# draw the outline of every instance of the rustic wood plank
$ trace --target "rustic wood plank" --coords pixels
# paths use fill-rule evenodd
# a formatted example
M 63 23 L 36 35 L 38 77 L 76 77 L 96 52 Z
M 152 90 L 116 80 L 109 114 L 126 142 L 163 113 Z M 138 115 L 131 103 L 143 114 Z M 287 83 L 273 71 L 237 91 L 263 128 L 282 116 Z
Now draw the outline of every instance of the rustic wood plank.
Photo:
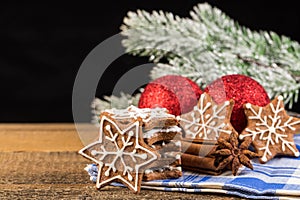
M 135 195 L 129 190 L 125 188 L 115 187 L 106 187 L 100 190 L 95 190 L 95 184 L 90 181 L 88 174 L 82 169 L 91 162 L 84 158 L 77 153 L 83 146 L 74 124 L 0 124 L 0 199 L 100 199 L 198 199 L 215 199 L 219 200 L 230 199 L 239 199 L 241 198 L 221 195 L 172 192 L 166 192 L 150 190 L 142 190 L 140 194 Z M 84 134 L 89 135 L 84 138 L 83 144 L 93 141 L 98 134 L 97 128 L 89 124 L 80 124 L 79 130 Z
M 0 164 L 1 168 L 0 173 L 0 199 L 173 199 L 202 199 L 206 200 L 211 199 L 223 200 L 232 199 L 240 199 L 240 198 L 221 195 L 206 194 L 200 193 L 197 194 L 193 193 L 167 192 L 148 190 L 142 190 L 140 194 L 136 195 L 126 188 L 114 187 L 106 187 L 100 190 L 95 190 L 95 184 L 90 182 L 88 174 L 82 169 L 90 162 L 74 152 L 0 152 Z
M 79 136 L 74 124 L 0 124 L 0 151 L 4 152 L 19 151 L 77 151 L 83 147 L 83 144 Z M 85 143 L 86 144 L 94 140 L 98 133 L 97 129 L 94 125 L 88 124 L 80 124 L 79 127 L 81 134 L 85 133 L 86 136 Z

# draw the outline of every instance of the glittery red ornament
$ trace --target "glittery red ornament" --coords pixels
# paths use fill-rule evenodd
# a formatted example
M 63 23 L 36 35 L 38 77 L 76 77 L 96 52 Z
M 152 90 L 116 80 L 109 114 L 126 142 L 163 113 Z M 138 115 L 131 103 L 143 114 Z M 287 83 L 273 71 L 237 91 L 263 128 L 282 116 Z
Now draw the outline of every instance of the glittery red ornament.
M 140 108 L 151 108 L 160 107 L 167 108 L 171 114 L 178 115 L 191 111 L 196 104 L 200 96 L 203 92 L 196 83 L 189 79 L 178 75 L 168 75 L 159 78 L 149 83 L 145 88 L 141 95 L 138 106 Z
M 240 132 L 246 127 L 247 123 L 246 117 L 244 113 L 243 106 L 246 103 L 250 103 L 259 106 L 265 106 L 271 102 L 264 88 L 257 82 L 248 76 L 236 74 L 237 75 L 227 75 L 220 78 L 216 80 L 209 85 L 205 88 L 205 92 L 209 93 L 212 97 L 217 103 L 221 103 L 232 98 L 235 102 L 231 117 L 231 122 L 234 128 L 239 132 Z

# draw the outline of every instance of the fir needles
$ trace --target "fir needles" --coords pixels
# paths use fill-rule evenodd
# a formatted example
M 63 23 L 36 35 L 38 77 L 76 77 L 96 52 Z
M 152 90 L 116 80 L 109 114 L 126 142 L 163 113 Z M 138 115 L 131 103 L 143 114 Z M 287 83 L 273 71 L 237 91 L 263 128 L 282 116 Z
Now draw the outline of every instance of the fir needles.
M 154 67 L 150 74 L 153 79 L 169 74 L 178 74 L 189 78 L 195 81 L 202 87 L 221 76 L 229 74 L 243 74 L 251 77 L 260 83 L 267 91 L 271 99 L 279 95 L 283 95 L 286 103 L 291 107 L 294 101 L 298 99 L 300 68 L 300 44 L 284 36 L 280 36 L 273 32 L 261 31 L 260 32 L 254 31 L 240 25 L 226 15 L 220 10 L 205 3 L 199 4 L 190 12 L 191 18 L 181 18 L 170 13 L 152 11 L 151 14 L 145 11 L 129 12 L 121 27 L 122 33 L 127 38 L 122 41 L 128 53 L 140 56 L 149 56 L 150 60 L 157 63 L 157 67 Z M 161 63 L 163 57 L 168 63 Z

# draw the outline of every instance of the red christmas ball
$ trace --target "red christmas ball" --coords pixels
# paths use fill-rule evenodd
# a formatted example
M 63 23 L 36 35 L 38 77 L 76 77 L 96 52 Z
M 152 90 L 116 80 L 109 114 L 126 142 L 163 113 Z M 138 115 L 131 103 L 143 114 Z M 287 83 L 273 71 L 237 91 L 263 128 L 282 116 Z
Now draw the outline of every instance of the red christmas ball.
M 235 74 L 237 75 L 227 75 L 220 78 L 216 80 L 210 84 L 205 88 L 205 92 L 209 93 L 212 97 L 217 103 L 221 103 L 227 100 L 233 99 L 235 101 L 231 117 L 231 122 L 234 128 L 239 132 L 240 132 L 246 127 L 247 123 L 246 117 L 244 113 L 243 106 L 246 103 L 250 103 L 259 106 L 266 106 L 270 101 L 267 93 L 263 87 L 257 82 L 253 79 L 247 76 L 243 75 Z
M 200 96 L 203 92 L 196 83 L 189 79 L 178 75 L 168 75 L 159 78 L 149 83 L 145 88 L 141 95 L 138 105 L 139 108 L 151 108 L 160 107 L 167 108 L 170 113 L 177 116 L 178 115 L 191 111 L 197 103 Z

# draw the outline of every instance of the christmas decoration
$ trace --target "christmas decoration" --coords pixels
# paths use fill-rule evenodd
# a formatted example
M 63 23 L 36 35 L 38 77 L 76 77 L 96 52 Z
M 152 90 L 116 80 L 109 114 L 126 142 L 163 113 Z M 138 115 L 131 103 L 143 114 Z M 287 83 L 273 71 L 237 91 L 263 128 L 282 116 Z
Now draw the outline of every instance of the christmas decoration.
M 218 166 L 217 170 L 222 170 L 229 166 L 230 169 L 231 168 L 233 176 L 237 175 L 238 169 L 239 169 L 241 165 L 243 165 L 253 170 L 253 167 L 250 161 L 253 158 L 259 157 L 259 155 L 249 150 L 248 149 L 251 143 L 251 138 L 249 138 L 240 144 L 239 143 L 238 137 L 238 133 L 233 131 L 228 139 L 220 138 L 219 138 L 218 142 L 218 146 L 216 150 L 216 151 L 212 154 L 216 156 L 216 162 Z
M 178 116 L 179 121 L 181 126 L 185 132 L 185 138 L 212 140 L 217 140 L 220 136 L 229 137 L 229 136 L 233 130 L 232 124 L 231 126 L 230 122 L 230 118 L 233 107 L 233 100 L 223 102 L 222 104 L 217 105 L 212 99 L 209 94 L 203 93 L 200 98 L 198 103 L 191 112 Z
M 264 198 L 272 198 L 272 194 L 286 194 L 286 190 L 280 191 L 275 183 L 281 186 L 295 188 L 293 179 L 298 166 L 295 158 L 282 158 L 266 166 L 262 165 L 278 155 L 300 157 L 293 137 L 300 129 L 300 119 L 288 115 L 284 109 L 284 103 L 289 103 L 290 107 L 297 100 L 300 87 L 300 45 L 285 37 L 280 37 L 274 33 L 262 32 L 255 32 L 240 26 L 225 15 L 221 11 L 206 4 L 199 4 L 191 13 L 192 19 L 183 19 L 170 13 L 156 12 L 150 14 L 144 11 L 138 11 L 137 14 L 130 12 L 122 27 L 123 35 L 127 36 L 123 43 L 129 53 L 148 57 L 158 64 L 151 72 L 151 76 L 154 81 L 150 82 L 141 93 L 134 96 L 122 93 L 120 97 L 105 97 L 105 101 L 97 99 L 91 104 L 96 115 L 108 107 L 124 108 L 128 106 L 138 104 L 139 108 L 132 106 L 121 112 L 114 109 L 107 113 L 107 122 L 100 121 L 100 139 L 81 150 L 81 154 L 97 163 L 96 168 L 88 171 L 99 188 L 115 181 L 121 182 L 136 193 L 140 191 L 142 179 L 144 187 L 149 189 L 164 185 L 169 191 L 174 185 L 179 190 L 198 192 L 203 190 L 203 186 L 216 182 L 215 187 L 206 189 L 215 192 L 218 186 L 230 182 L 225 192 L 235 193 L 243 187 L 242 196 L 251 194 L 257 190 L 259 195 L 265 192 Z M 154 120 L 158 115 L 164 118 L 158 110 L 175 118 L 176 125 Z M 235 177 L 239 170 L 242 177 L 233 179 L 226 172 L 219 177 L 203 176 L 194 172 L 207 173 L 213 175 L 218 175 L 230 169 Z M 250 179 L 261 184 L 257 187 L 253 184 L 246 187 Z M 113 116 L 122 122 L 115 124 L 108 119 Z M 258 158 L 262 164 L 256 163 L 252 165 L 251 159 Z M 283 94 L 270 103 L 269 97 L 273 98 L 279 94 Z M 177 178 L 183 175 L 180 179 L 171 182 L 170 178 Z M 255 153 L 248 148 L 253 144 Z M 158 179 L 169 179 L 164 181 L 152 182 Z M 186 184 L 184 189 L 176 186 Z M 139 109 L 143 107 L 145 112 L 140 113 Z M 269 181 L 272 176 L 279 178 Z M 181 129 L 185 135 L 181 138 Z M 232 183 L 238 183 L 234 189 Z M 204 95 L 199 87 L 204 88 Z M 288 170 L 284 164 L 289 164 Z M 95 179 L 95 170 L 98 175 Z M 271 173 L 276 170 L 281 172 Z M 189 173 L 193 176 L 185 176 Z M 210 178 L 210 182 L 204 181 Z M 288 182 L 280 182 L 281 179 Z
M 197 104 L 199 98 L 202 92 L 198 85 L 189 79 L 181 76 L 175 75 L 168 75 L 159 78 L 151 82 L 147 85 L 142 93 L 138 104 L 139 108 L 151 108 L 160 107 L 167 108 L 170 113 L 174 115 L 179 115 L 191 111 L 193 107 Z
M 205 88 L 205 92 L 209 93 L 212 97 L 217 103 L 221 103 L 227 100 L 234 99 L 234 105 L 231 116 L 231 123 L 236 130 L 240 132 L 246 127 L 247 121 L 243 109 L 243 104 L 249 103 L 260 106 L 266 106 L 270 101 L 268 95 L 262 86 L 257 82 L 251 78 L 246 76 L 236 74 L 238 75 L 226 75 L 216 80 L 210 84 Z
M 292 40 L 285 36 L 280 36 L 273 32 L 262 31 L 256 32 L 240 25 L 217 8 L 213 7 L 206 3 L 196 5 L 190 13 L 192 18 L 181 18 L 170 13 L 153 11 L 152 14 L 145 11 L 129 12 L 127 17 L 124 18 L 124 23 L 121 27 L 122 33 L 127 38 L 123 40 L 123 45 L 128 53 L 139 56 L 149 56 L 149 59 L 157 64 L 150 73 L 151 79 L 156 79 L 162 76 L 173 74 L 189 78 L 197 83 L 201 88 L 205 88 L 209 83 L 224 75 L 233 74 L 243 74 L 248 76 L 259 82 L 266 90 L 271 99 L 281 94 L 284 98 L 284 104 L 289 103 L 289 109 L 298 99 L 298 95 L 300 87 L 300 46 L 298 42 Z M 129 94 L 121 94 L 121 96 L 105 96 L 104 100 L 96 99 L 93 109 L 95 115 L 93 123 L 97 123 L 97 115 L 101 110 L 113 107 L 120 108 L 127 108 L 129 102 L 133 105 L 137 105 L 140 95 L 132 96 Z
M 119 181 L 128 186 L 128 188 L 137 193 L 140 191 L 141 183 L 145 167 L 147 166 L 157 159 L 159 158 L 155 151 L 149 149 L 149 145 L 145 144 L 142 135 L 142 129 L 138 120 L 132 123 L 125 128 L 121 129 L 113 120 L 103 115 L 100 122 L 100 133 L 99 140 L 85 147 L 79 151 L 80 154 L 89 159 L 97 163 L 99 167 L 96 186 L 99 188 L 109 184 L 114 181 Z
M 299 156 L 299 152 L 295 145 L 293 137 L 295 133 L 300 131 L 300 118 L 291 117 L 285 112 L 283 102 L 283 97 L 279 96 L 271 102 L 271 103 L 264 107 L 255 106 L 250 103 L 244 104 L 246 115 L 248 119 L 248 124 L 246 129 L 240 134 L 240 139 L 248 138 L 252 138 L 253 142 L 253 145 L 257 152 L 262 154 L 260 161 L 262 164 L 267 162 L 277 155 L 288 155 L 297 157 Z
M 134 55 L 145 56 L 149 56 L 151 61 L 159 64 L 151 72 L 152 79 L 171 74 L 177 74 L 189 78 L 202 87 L 221 76 L 231 74 L 244 74 L 251 77 L 260 83 L 266 89 L 271 99 L 280 94 L 284 96 L 285 103 L 289 103 L 290 109 L 294 101 L 297 101 L 300 87 L 300 44 L 284 36 L 280 36 L 273 32 L 260 31 L 256 32 L 240 25 L 226 15 L 220 10 L 205 3 L 199 4 L 190 12 L 191 18 L 182 18 L 175 16 L 171 13 L 159 12 L 154 11 L 152 14 L 145 11 L 129 12 L 128 17 L 124 18 L 124 23 L 121 27 L 122 33 L 127 38 L 123 40 L 123 44 L 128 52 Z

